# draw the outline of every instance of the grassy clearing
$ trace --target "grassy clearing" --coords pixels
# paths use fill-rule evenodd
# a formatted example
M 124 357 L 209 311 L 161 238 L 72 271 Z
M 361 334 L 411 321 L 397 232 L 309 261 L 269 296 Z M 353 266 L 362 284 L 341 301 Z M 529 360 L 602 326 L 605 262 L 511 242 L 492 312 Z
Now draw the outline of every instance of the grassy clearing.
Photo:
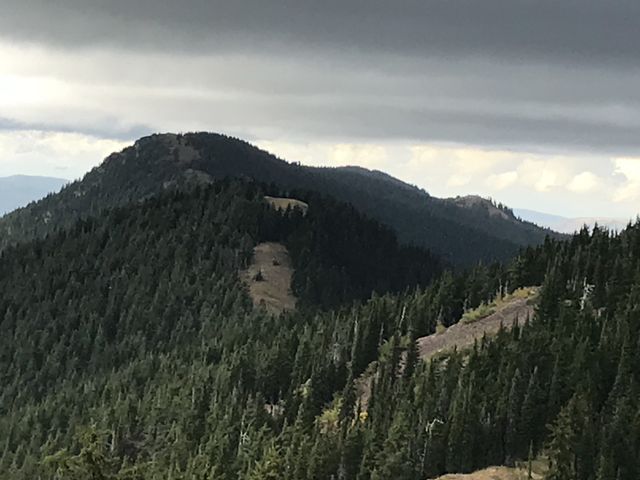
M 485 318 L 495 313 L 505 305 L 519 299 L 533 301 L 538 293 L 538 289 L 530 287 L 518 289 L 511 293 L 488 304 L 483 303 L 478 307 L 464 313 L 461 319 L 462 323 L 472 323 Z
M 308 204 L 302 201 L 296 199 L 290 198 L 278 197 L 264 196 L 265 200 L 274 208 L 277 210 L 285 210 L 288 208 L 292 209 L 297 208 L 301 210 L 305 215 L 308 209 Z
M 492 302 L 491 304 L 482 304 L 478 307 L 472 310 L 470 310 L 464 313 L 461 320 L 464 323 L 472 323 L 487 317 L 495 313 L 497 309 L 496 303 Z

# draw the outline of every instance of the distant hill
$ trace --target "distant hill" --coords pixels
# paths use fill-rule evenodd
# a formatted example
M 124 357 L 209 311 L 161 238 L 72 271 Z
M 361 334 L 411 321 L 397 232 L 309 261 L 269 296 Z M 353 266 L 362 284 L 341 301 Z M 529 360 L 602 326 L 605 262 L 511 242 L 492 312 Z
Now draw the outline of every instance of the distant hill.
M 59 191 L 68 181 L 60 178 L 33 176 L 16 175 L 17 176 L 0 177 L 0 216 L 5 214 L 18 208 L 23 207 L 33 201 L 38 200 L 50 193 Z
M 536 224 L 542 227 L 546 227 L 558 232 L 570 234 L 580 230 L 585 225 L 591 227 L 597 224 L 612 230 L 621 231 L 628 225 L 629 221 L 621 218 L 601 217 L 581 217 L 571 218 L 544 213 L 526 209 L 514 209 L 515 215 L 522 219 Z
M 72 183 L 60 193 L 5 218 L 0 223 L 0 247 L 46 234 L 59 226 L 71 225 L 77 218 L 95 215 L 103 210 L 143 199 L 168 189 L 225 177 L 248 178 L 286 190 L 313 190 L 351 204 L 363 213 L 394 229 L 401 242 L 427 248 L 453 264 L 469 265 L 481 260 L 487 262 L 506 259 L 514 255 L 522 246 L 541 243 L 550 231 L 520 220 L 508 209 L 496 206 L 485 200 L 437 199 L 424 191 L 381 172 L 355 167 L 329 168 L 314 168 L 284 161 L 241 140 L 210 133 L 158 134 L 142 138 L 121 152 L 110 155 L 102 165 L 92 170 L 80 181 Z

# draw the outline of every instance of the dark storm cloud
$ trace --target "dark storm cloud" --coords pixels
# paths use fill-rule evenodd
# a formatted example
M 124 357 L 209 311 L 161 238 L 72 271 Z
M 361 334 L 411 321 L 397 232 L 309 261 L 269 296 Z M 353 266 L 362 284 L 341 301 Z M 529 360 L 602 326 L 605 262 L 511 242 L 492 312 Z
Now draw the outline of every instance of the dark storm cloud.
M 640 72 L 640 2 L 636 0 L 599 1 L 591 0 L 323 0 L 165 1 L 151 0 L 0 0 L 0 43 L 13 44 L 33 43 L 63 60 L 47 62 L 48 71 L 37 71 L 38 64 L 26 73 L 58 77 L 82 90 L 69 100 L 78 104 L 60 115 L 54 106 L 48 110 L 42 128 L 82 131 L 115 138 L 150 130 L 215 129 L 251 138 L 406 140 L 459 142 L 479 145 L 635 154 L 640 146 L 640 93 L 636 83 Z M 90 117 L 104 118 L 86 126 Z M 141 124 L 149 127 L 120 127 Z
M 123 48 L 178 49 L 193 51 L 243 50 L 252 52 L 285 49 L 351 49 L 365 53 L 389 53 L 415 56 L 482 55 L 520 61 L 547 59 L 556 62 L 616 63 L 637 66 L 640 62 L 638 47 L 640 40 L 640 3 L 636 0 L 597 1 L 591 0 L 397 0 L 335 0 L 313 1 L 297 0 L 185 1 L 131 0 L 25 0 L 12 2 L 3 1 L 0 30 L 5 37 L 31 41 L 35 40 L 70 47 L 93 45 L 115 45 Z

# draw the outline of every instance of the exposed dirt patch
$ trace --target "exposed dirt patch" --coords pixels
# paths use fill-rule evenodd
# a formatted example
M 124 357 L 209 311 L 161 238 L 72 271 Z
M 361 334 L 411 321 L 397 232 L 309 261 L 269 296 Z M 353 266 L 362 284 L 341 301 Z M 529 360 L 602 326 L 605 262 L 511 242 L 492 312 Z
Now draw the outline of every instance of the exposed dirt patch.
M 293 209 L 294 208 L 299 208 L 305 215 L 308 209 L 308 204 L 302 201 L 296 199 L 290 198 L 278 197 L 264 196 L 265 200 L 270 204 L 277 210 L 285 210 L 289 207 Z
M 428 359 L 441 352 L 450 350 L 467 348 L 473 346 L 475 340 L 479 340 L 485 335 L 490 336 L 495 335 L 499 330 L 501 326 L 506 329 L 510 329 L 516 319 L 523 323 L 527 316 L 532 317 L 534 312 L 533 299 L 537 293 L 537 289 L 531 289 L 531 296 L 527 298 L 515 298 L 503 304 L 492 314 L 484 318 L 471 322 L 459 322 L 440 333 L 437 333 L 417 339 L 419 355 L 423 359 Z
M 448 474 L 438 478 L 437 480 L 520 480 L 526 478 L 526 473 L 521 471 L 519 472 L 514 469 L 512 469 L 505 467 L 489 467 L 491 468 L 469 474 Z
M 524 465 L 513 468 L 501 466 L 499 467 L 492 467 L 479 471 L 468 474 L 448 474 L 434 480 L 528 480 L 529 478 L 527 465 Z M 542 480 L 547 470 L 547 461 L 538 459 L 532 463 L 531 479 L 536 480 Z
M 241 272 L 241 277 L 248 286 L 251 297 L 255 305 L 264 307 L 271 313 L 280 313 L 286 310 L 294 310 L 296 305 L 296 299 L 292 293 L 290 288 L 293 271 L 288 251 L 283 244 L 272 242 L 258 244 L 254 249 L 254 257 L 253 262 L 248 269 Z

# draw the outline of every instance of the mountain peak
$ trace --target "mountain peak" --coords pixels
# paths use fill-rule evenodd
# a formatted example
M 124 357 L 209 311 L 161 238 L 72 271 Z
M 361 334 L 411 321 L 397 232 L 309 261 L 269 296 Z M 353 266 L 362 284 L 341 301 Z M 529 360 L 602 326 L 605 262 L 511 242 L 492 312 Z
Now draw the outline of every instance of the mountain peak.
M 179 164 L 187 165 L 200 158 L 200 153 L 189 143 L 189 137 L 182 134 L 170 133 L 160 133 L 140 138 L 134 143 L 133 148 L 138 156 L 143 149 L 153 149 L 160 158 L 164 157 Z M 163 147 L 165 152 L 158 151 L 158 147 Z M 211 135 L 219 136 L 215 134 L 208 134 Z
M 109 156 L 102 165 L 92 170 L 80 181 L 73 183 L 59 194 L 36 204 L 26 211 L 15 212 L 0 220 L 0 248 L 19 241 L 43 236 L 57 228 L 71 225 L 79 218 L 94 216 L 104 210 L 143 200 L 170 188 L 179 188 L 230 177 L 241 178 L 267 185 L 281 192 L 317 192 L 352 205 L 362 213 L 393 229 L 402 243 L 428 248 L 452 264 L 467 265 L 506 259 L 518 252 L 521 246 L 541 243 L 550 232 L 515 218 L 507 208 L 477 196 L 462 197 L 445 200 L 432 197 L 422 190 L 382 172 L 358 167 L 323 168 L 311 167 L 285 161 L 242 140 L 216 133 L 196 132 L 183 134 L 171 133 L 154 134 L 139 139 L 131 146 Z
M 516 220 L 511 210 L 501 204 L 496 204 L 493 200 L 476 195 L 468 195 L 466 196 L 460 196 L 450 199 L 449 200 L 461 207 L 470 209 L 479 208 L 485 209 L 491 217 L 498 217 L 507 220 Z

